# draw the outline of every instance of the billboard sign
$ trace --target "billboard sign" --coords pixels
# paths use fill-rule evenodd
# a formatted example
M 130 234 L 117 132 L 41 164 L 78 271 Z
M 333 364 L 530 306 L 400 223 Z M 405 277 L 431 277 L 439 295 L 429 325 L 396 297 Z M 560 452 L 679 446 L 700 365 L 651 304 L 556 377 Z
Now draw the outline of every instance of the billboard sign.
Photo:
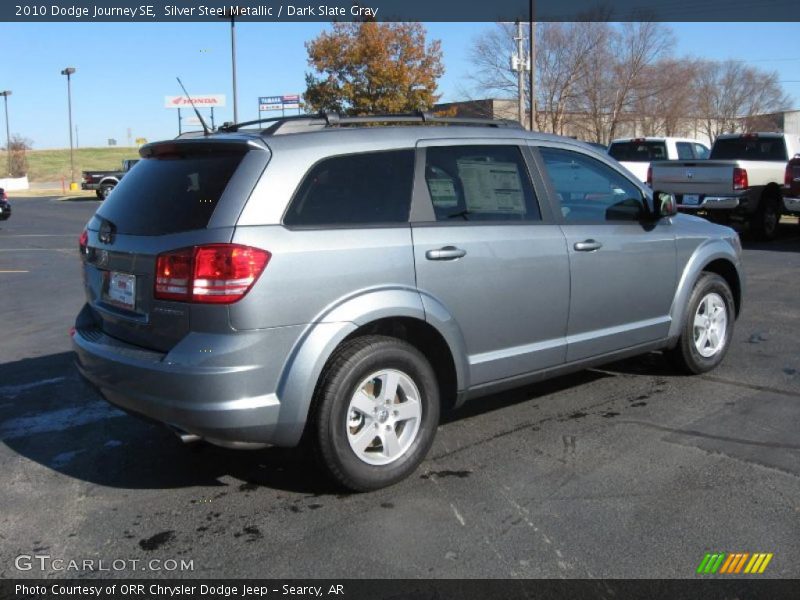
M 299 94 L 288 94 L 290 95 L 270 96 L 265 96 L 259 97 L 259 111 L 283 110 L 288 109 L 299 109 L 300 105 L 300 98 Z
M 259 111 L 281 110 L 283 109 L 282 98 L 281 96 L 264 96 L 259 98 Z
M 196 108 L 225 107 L 226 103 L 226 96 L 223 94 L 214 94 L 210 95 L 192 95 L 191 99 Z M 191 108 L 191 104 L 185 95 L 179 96 L 165 96 L 165 108 Z

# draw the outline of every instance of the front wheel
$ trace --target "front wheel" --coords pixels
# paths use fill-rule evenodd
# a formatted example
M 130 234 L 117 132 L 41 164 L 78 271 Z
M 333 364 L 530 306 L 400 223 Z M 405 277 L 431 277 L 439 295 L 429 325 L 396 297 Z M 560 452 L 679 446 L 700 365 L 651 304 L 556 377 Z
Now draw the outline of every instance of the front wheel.
M 365 491 L 377 489 L 396 483 L 411 474 L 425 457 L 433 441 L 439 419 L 439 393 L 437 379 L 429 362 L 416 348 L 399 339 L 376 335 L 357 338 L 344 344 L 332 358 L 322 375 L 315 397 L 314 434 L 317 454 L 323 466 L 336 482 L 353 491 Z
M 670 358 L 679 369 L 690 374 L 698 374 L 712 370 L 722 361 L 728 349 L 733 335 L 735 316 L 735 308 L 732 294 L 728 284 L 721 276 L 711 273 L 703 273 L 696 283 L 689 300 L 687 315 L 680 338 L 675 348 L 669 351 Z

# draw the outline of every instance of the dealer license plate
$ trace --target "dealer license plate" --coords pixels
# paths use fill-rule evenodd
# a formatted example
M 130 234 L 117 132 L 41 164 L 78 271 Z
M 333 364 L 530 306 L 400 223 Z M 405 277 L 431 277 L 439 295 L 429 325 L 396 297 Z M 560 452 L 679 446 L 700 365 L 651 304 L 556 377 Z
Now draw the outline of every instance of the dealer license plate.
M 700 201 L 700 196 L 696 194 L 687 194 L 683 196 L 682 203 L 685 205 L 698 205 Z
M 136 277 L 135 275 L 117 272 L 110 272 L 109 277 L 106 298 L 109 302 L 118 306 L 132 310 L 135 306 L 135 299 Z

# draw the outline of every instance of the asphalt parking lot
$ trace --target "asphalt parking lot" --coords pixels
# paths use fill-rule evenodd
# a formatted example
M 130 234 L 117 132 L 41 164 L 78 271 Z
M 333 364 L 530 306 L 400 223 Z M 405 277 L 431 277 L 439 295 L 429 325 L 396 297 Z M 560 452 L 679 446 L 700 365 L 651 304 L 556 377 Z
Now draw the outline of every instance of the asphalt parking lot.
M 300 451 L 275 449 L 241 453 L 201 444 L 186 446 L 164 428 L 139 421 L 111 408 L 79 380 L 73 368 L 67 331 L 83 301 L 76 239 L 97 202 L 12 198 L 15 214 L 0 229 L 0 577 L 91 576 L 88 572 L 16 570 L 17 555 L 45 555 L 66 560 L 191 559 L 194 570 L 174 573 L 121 570 L 119 576 L 393 578 L 397 577 L 614 578 L 691 578 L 706 551 L 775 553 L 764 576 L 800 578 L 800 225 L 784 224 L 780 241 L 767 245 L 744 242 L 748 290 L 731 351 L 721 368 L 705 376 L 689 378 L 675 374 L 657 353 L 477 401 L 444 418 L 431 454 L 414 476 L 394 487 L 371 494 L 345 495 L 331 489 Z

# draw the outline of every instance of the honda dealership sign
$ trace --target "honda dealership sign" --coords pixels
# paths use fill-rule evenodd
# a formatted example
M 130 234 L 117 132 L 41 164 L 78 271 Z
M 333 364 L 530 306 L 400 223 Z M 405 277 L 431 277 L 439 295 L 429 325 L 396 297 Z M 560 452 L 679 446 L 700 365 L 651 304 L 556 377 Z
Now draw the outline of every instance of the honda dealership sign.
M 223 94 L 216 94 L 214 95 L 195 95 L 191 96 L 191 100 L 196 108 L 224 107 L 226 104 L 226 96 Z M 185 95 L 179 96 L 165 96 L 165 108 L 190 108 L 191 104 Z

